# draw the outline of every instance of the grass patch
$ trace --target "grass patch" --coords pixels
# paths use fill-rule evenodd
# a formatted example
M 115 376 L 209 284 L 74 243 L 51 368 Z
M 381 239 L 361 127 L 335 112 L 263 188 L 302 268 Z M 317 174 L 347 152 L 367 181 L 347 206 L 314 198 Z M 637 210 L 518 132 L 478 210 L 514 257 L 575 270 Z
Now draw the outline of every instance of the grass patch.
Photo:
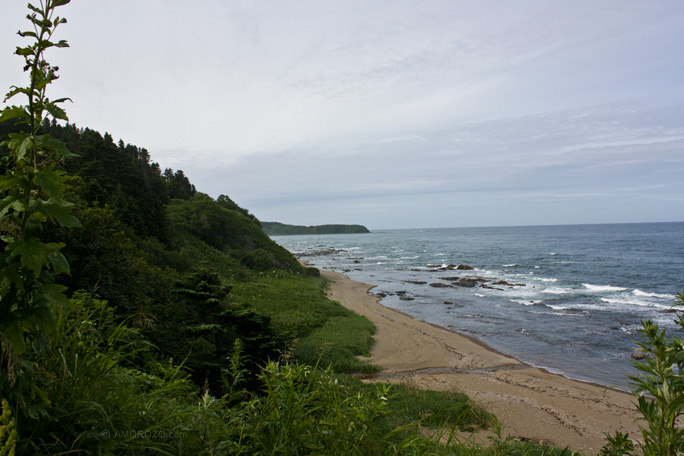
M 369 356 L 370 348 L 373 342 L 372 335 L 375 330 L 374 325 L 366 318 L 345 309 L 348 315 L 331 317 L 320 327 L 311 332 L 308 336 L 299 339 L 295 345 L 295 353 L 298 359 L 305 363 L 314 364 L 319 357 L 322 366 L 331 365 L 335 372 L 344 373 L 360 372 L 365 373 L 377 372 L 379 368 L 366 361 L 358 359 L 357 356 Z
M 403 422 L 414 420 L 419 420 L 422 425 L 431 428 L 450 428 L 455 427 L 464 431 L 471 431 L 477 428 L 487 428 L 491 423 L 491 415 L 478 406 L 472 403 L 467 395 L 457 392 L 452 392 L 425 390 L 405 385 L 398 384 L 392 386 L 392 399 L 389 403 L 390 415 Z
M 326 297 L 324 290 L 325 282 L 322 278 L 277 271 L 268 273 L 252 274 L 251 280 L 232 282 L 231 299 L 252 306 L 260 313 L 270 317 L 275 327 L 293 341 L 295 357 L 302 362 L 314 365 L 320 359 L 320 365 L 324 367 L 331 365 L 334 371 L 343 373 L 360 372 L 367 373 L 376 372 L 378 368 L 365 361 L 357 359 L 357 356 L 368 356 L 373 342 L 372 337 L 376 327 L 366 318 L 358 315 Z

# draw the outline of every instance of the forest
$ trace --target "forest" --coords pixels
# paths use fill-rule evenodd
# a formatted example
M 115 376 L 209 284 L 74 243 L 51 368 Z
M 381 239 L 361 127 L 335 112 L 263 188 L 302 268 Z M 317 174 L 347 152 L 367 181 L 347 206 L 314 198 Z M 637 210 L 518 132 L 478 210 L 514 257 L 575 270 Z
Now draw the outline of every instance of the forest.
M 332 224 L 309 226 L 292 225 L 275 222 L 261 222 L 262 228 L 269 236 L 290 235 L 330 234 L 361 234 L 371 232 L 364 226 L 360 225 L 338 224 Z
M 0 123 L 0 455 L 30 454 L 147 455 L 298 454 L 566 454 L 570 452 L 505 437 L 494 418 L 463 394 L 420 390 L 403 386 L 363 383 L 360 378 L 380 369 L 364 360 L 372 347 L 373 324 L 326 297 L 325 283 L 316 269 L 303 267 L 290 253 L 271 240 L 256 217 L 223 194 L 215 199 L 195 188 L 183 171 L 161 167 L 146 149 L 70 123 L 61 98 L 49 99 L 46 91 L 57 77 L 57 68 L 46 61 L 45 50 L 69 46 L 52 35 L 66 20 L 54 13 L 70 0 L 47 0 L 27 7 L 33 31 L 19 33 L 31 43 L 15 52 L 26 61 L 27 86 L 11 88 L 4 101 L 25 102 L 3 108 Z M 492 430 L 488 446 L 474 443 L 467 437 L 480 427 Z M 616 436 L 606 454 L 625 454 L 626 443 Z

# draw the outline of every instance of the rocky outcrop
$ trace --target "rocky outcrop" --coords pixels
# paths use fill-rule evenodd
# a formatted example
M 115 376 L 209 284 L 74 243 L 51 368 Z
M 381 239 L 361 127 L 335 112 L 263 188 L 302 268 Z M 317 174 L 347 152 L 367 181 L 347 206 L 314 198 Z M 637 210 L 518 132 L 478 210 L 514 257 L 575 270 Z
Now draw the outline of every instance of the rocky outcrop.
M 506 281 L 502 280 L 498 280 L 500 281 L 492 282 L 492 285 L 502 285 L 511 287 L 518 286 L 525 286 L 525 284 L 514 283 L 510 283 Z
M 481 283 L 481 281 L 477 279 L 463 278 L 458 281 L 451 283 L 455 286 L 466 287 L 474 287 Z

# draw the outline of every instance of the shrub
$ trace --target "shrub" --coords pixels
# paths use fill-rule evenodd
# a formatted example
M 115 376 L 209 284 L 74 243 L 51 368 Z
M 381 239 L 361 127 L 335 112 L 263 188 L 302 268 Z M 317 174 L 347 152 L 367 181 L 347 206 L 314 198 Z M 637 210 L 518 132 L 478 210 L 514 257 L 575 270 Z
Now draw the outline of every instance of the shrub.
M 631 378 L 636 387 L 634 393 L 637 399 L 637 409 L 641 414 L 641 430 L 643 441 L 641 445 L 644 455 L 648 456 L 655 455 L 662 456 L 680 454 L 684 449 L 684 431 L 677 422 L 684 412 L 684 338 L 669 335 L 651 320 L 642 321 L 642 327 L 639 331 L 642 340 L 638 343 L 640 351 L 647 356 L 641 361 L 635 361 L 634 365 L 641 372 Z M 603 455 L 633 455 L 634 446 L 626 434 L 617 433 L 614 437 L 608 436 L 609 441 L 602 450 Z M 678 293 L 675 306 L 684 306 L 684 293 Z M 684 319 L 680 316 L 676 322 L 684 329 Z

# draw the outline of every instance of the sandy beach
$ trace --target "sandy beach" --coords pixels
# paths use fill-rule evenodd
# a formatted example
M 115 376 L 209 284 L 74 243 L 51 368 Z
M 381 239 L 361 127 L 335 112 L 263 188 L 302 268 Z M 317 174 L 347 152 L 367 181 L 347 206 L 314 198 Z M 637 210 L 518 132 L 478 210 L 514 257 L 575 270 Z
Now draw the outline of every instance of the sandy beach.
M 635 399 L 631 394 L 595 384 L 573 380 L 528 365 L 494 350 L 474 339 L 416 319 L 381 305 L 376 298 L 367 293 L 374 286 L 354 281 L 343 274 L 322 270 L 321 275 L 330 281 L 330 297 L 348 308 L 372 321 L 376 325 L 375 341 L 369 361 L 384 369 L 369 381 L 401 382 L 433 390 L 453 390 L 463 392 L 497 417 L 503 428 L 504 434 L 563 447 L 589 455 L 597 454 L 606 441 L 605 433 L 628 432 L 633 439 L 640 435 L 636 422 L 638 415 L 634 406 Z

